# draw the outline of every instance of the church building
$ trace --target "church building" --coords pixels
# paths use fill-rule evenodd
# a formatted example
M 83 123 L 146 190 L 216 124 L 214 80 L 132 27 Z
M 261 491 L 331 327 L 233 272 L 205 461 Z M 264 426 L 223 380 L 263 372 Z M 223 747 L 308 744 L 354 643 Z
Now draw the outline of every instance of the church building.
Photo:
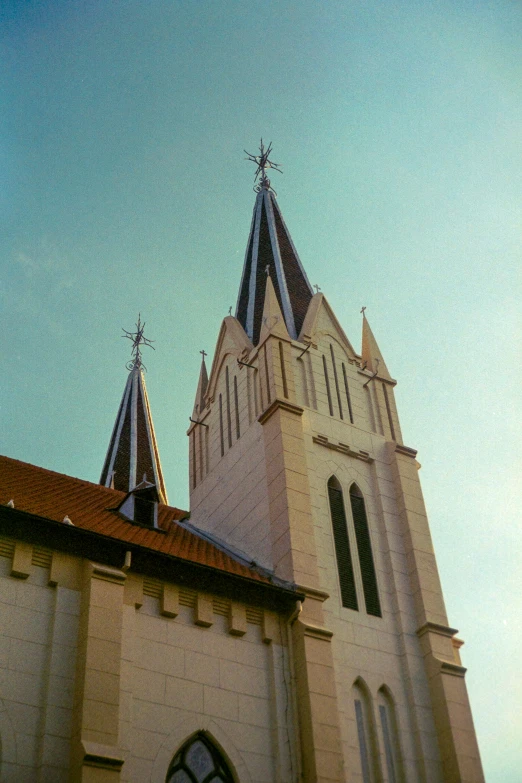
M 268 178 L 271 149 L 261 146 L 256 162 L 256 196 L 236 308 L 221 324 L 209 373 L 203 357 L 188 433 L 190 513 L 169 505 L 145 382 L 141 350 L 147 344 L 140 318 L 132 335 L 132 362 L 98 485 L 0 456 L 0 783 L 480 783 L 484 780 L 460 655 L 462 643 L 447 617 L 420 485 L 415 449 L 403 442 L 391 375 L 363 310 L 361 352 L 356 352 L 322 292 L 311 287 Z

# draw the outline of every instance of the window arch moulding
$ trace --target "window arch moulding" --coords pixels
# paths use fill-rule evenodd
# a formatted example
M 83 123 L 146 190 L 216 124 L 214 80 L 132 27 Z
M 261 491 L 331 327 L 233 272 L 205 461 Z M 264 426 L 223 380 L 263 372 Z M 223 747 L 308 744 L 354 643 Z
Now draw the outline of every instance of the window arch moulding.
M 229 765 L 216 745 L 205 731 L 199 731 L 185 742 L 177 752 L 169 768 L 165 783 L 236 783 L 237 779 L 231 770 Z

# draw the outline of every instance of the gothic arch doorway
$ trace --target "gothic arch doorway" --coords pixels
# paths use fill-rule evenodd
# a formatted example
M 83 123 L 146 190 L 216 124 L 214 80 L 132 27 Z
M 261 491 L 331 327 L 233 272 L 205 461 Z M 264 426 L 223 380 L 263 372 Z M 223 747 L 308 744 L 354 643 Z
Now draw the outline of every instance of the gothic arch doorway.
M 186 741 L 174 758 L 169 768 L 166 779 L 166 783 L 235 783 L 235 779 L 227 763 L 220 752 L 205 733 L 199 732 Z

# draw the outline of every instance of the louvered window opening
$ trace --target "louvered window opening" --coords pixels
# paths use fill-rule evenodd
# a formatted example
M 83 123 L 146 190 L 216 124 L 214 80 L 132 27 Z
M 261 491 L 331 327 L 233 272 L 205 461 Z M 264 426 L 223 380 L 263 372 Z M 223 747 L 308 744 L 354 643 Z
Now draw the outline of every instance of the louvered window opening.
M 200 477 L 202 481 L 204 477 L 204 469 L 203 446 L 203 429 L 204 429 L 201 425 L 198 429 L 198 435 L 199 453 L 200 473 Z
M 353 425 L 354 420 L 352 408 L 348 382 L 345 364 L 342 363 L 343 376 L 346 396 L 349 414 L 350 421 Z
M 222 396 L 220 393 L 219 398 L 219 414 L 220 436 L 220 449 L 221 457 L 225 456 L 224 455 L 224 444 L 223 421 L 223 413 Z
M 387 391 L 386 384 L 383 383 L 382 385 L 385 402 L 389 424 L 392 440 L 396 440 L 395 432 L 393 422 L 391 410 L 388 393 Z
M 336 392 L 338 404 L 340 418 L 344 419 L 341 399 L 340 390 L 334 352 L 332 345 L 330 343 L 330 349 L 333 369 Z
M 229 374 L 229 370 L 226 366 L 226 401 L 227 423 L 228 447 L 231 448 L 232 446 L 232 436 L 231 413 L 230 390 Z
M 369 615 L 380 617 L 382 616 L 370 537 L 364 501 L 362 497 L 358 496 L 353 489 L 349 492 L 356 537 L 364 595 L 366 611 Z
M 45 568 L 50 568 L 52 561 L 52 554 L 51 550 L 34 546 L 32 554 L 32 565 Z
M 264 358 L 265 374 L 266 381 L 267 399 L 267 404 L 270 405 L 271 401 L 270 382 L 268 366 L 267 352 L 266 347 L 266 343 L 263 347 Z
M 154 527 L 155 515 L 155 505 L 153 501 L 138 497 L 134 497 L 134 521 L 140 524 L 150 527 Z
M 328 491 L 336 556 L 341 594 L 342 605 L 348 609 L 358 610 L 358 605 L 352 561 L 342 491 L 329 484 Z
M 234 376 L 234 395 L 235 413 L 236 433 L 236 437 L 239 441 L 240 435 L 240 419 L 239 406 L 238 393 L 237 376 Z
M 4 539 L 0 539 L 0 556 L 3 557 L 12 558 L 14 554 L 15 544 L 13 541 L 6 540 Z
M 194 427 L 192 434 L 192 438 L 191 436 L 192 446 L 192 485 L 194 489 L 197 484 L 197 476 L 196 453 L 196 432 Z
M 334 414 L 331 395 L 330 385 L 327 366 L 326 358 L 323 353 L 322 357 L 324 374 L 327 394 L 330 415 L 333 416 Z

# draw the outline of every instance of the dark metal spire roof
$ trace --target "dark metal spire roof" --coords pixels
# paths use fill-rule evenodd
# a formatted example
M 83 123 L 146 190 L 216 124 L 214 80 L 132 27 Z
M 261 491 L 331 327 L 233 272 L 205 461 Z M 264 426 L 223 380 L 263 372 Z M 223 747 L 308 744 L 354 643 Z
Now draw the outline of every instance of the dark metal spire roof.
M 126 332 L 124 336 L 133 340 L 133 360 L 128 366 L 130 371 L 114 427 L 99 484 L 126 492 L 135 488 L 145 477 L 155 485 L 162 503 L 168 503 L 167 498 L 143 371 L 143 365 L 141 359 L 140 345 L 151 344 L 143 335 L 143 325 L 138 318 L 137 333 Z
M 254 345 L 258 343 L 261 325 L 266 285 L 267 274 L 270 274 L 288 332 L 293 339 L 298 338 L 313 292 L 286 225 L 269 182 L 265 177 L 258 188 L 244 264 L 242 279 L 236 309 L 236 317 L 240 322 Z

